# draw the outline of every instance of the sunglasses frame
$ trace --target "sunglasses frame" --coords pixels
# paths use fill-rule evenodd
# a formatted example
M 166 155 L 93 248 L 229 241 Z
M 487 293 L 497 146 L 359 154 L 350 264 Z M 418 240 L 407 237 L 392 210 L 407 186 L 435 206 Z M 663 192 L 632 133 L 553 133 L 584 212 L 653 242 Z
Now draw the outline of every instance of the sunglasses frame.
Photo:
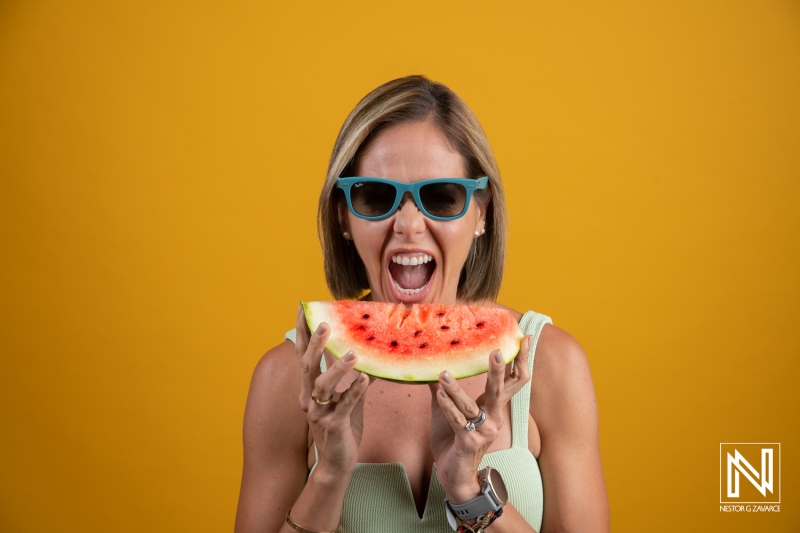
M 470 178 L 436 178 L 410 183 L 401 182 L 384 178 L 368 177 L 342 177 L 337 179 L 337 187 L 344 191 L 349 210 L 354 216 L 367 220 L 381 220 L 392 216 L 397 210 L 406 192 L 410 192 L 419 210 L 427 217 L 439 221 L 449 221 L 463 217 L 468 210 L 472 194 L 475 190 L 487 188 L 489 178 L 485 176 L 476 179 Z M 466 196 L 464 208 L 460 214 L 452 217 L 443 217 L 435 216 L 427 212 L 419 195 L 420 190 L 423 186 L 436 183 L 453 183 L 465 186 Z M 393 206 L 386 214 L 377 216 L 368 216 L 357 213 L 352 206 L 351 197 L 351 186 L 360 182 L 383 183 L 395 186 L 396 196 Z

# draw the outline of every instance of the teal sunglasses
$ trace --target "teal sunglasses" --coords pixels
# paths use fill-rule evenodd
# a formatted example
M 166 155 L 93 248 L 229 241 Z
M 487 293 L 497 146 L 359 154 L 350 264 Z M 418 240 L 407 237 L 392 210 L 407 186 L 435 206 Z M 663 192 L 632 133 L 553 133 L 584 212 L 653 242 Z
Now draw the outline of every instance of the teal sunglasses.
M 475 190 L 487 188 L 489 178 L 485 176 L 477 179 L 463 178 L 438 178 L 409 183 L 401 182 L 383 178 L 363 177 L 348 177 L 338 178 L 337 186 L 344 191 L 349 210 L 357 217 L 368 220 L 380 220 L 391 216 L 398 208 L 405 193 L 410 192 L 418 207 L 422 213 L 433 220 L 446 221 L 460 218 L 467 212 L 472 194 Z

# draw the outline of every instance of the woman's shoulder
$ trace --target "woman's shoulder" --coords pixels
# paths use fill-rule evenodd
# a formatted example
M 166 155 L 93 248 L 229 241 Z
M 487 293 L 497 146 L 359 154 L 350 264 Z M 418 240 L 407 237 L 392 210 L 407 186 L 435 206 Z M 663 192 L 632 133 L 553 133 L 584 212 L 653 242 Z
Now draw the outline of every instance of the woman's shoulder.
M 256 364 L 251 381 L 245 412 L 245 442 L 250 438 L 262 446 L 267 442 L 275 440 L 277 434 L 286 438 L 296 437 L 299 442 L 305 442 L 307 426 L 298 401 L 302 373 L 293 343 L 287 340 L 267 351 Z M 274 430 L 281 427 L 281 431 Z
M 534 367 L 532 377 L 532 385 L 531 406 L 556 403 L 567 394 L 574 397 L 595 399 L 588 359 L 580 343 L 567 331 L 550 323 L 545 323 L 539 333 L 534 354 Z M 494 302 L 486 302 L 482 305 L 507 310 L 519 322 L 525 314 L 507 306 Z
M 546 324 L 541 331 L 536 348 L 534 369 L 532 376 L 530 405 L 531 413 L 542 431 L 556 426 L 568 419 L 580 424 L 596 422 L 596 398 L 588 359 L 580 343 L 567 331 L 551 324 Z
M 265 379 L 269 381 L 279 379 L 287 385 L 299 386 L 300 368 L 299 362 L 295 350 L 295 344 L 289 340 L 284 340 L 283 342 L 268 350 L 259 360 L 256 365 L 253 376 L 253 381 L 261 381 Z

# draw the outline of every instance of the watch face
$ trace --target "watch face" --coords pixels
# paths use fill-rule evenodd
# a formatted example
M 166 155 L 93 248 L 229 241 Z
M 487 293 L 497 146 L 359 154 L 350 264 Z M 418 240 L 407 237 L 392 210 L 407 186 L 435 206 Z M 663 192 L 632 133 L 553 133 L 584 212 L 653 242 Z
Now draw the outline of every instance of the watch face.
M 488 481 L 491 485 L 492 491 L 501 504 L 505 504 L 508 499 L 508 495 L 506 487 L 499 472 L 494 469 L 490 469 L 488 475 Z

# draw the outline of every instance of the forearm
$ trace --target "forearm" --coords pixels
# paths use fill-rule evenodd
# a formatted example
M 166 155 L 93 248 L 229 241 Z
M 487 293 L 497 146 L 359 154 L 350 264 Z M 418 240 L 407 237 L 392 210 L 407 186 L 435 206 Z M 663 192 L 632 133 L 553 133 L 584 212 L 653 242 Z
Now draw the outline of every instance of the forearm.
M 351 475 L 328 474 L 317 467 L 309 478 L 300 495 L 292 507 L 290 515 L 294 522 L 308 530 L 324 532 L 336 530 L 340 522 L 345 493 L 350 480 Z M 284 520 L 280 533 L 297 533 L 294 529 Z
M 527 522 L 517 510 L 508 502 L 503 508 L 503 514 L 484 530 L 493 533 L 526 533 L 537 532 Z
M 501 516 L 495 519 L 484 531 L 497 533 L 514 532 L 530 533 L 535 531 L 509 502 L 507 502 L 503 507 Z M 474 487 L 451 491 L 452 496 L 447 498 L 449 501 L 461 504 L 478 496 L 481 490 L 479 485 L 475 485 Z M 466 522 L 470 526 L 474 525 L 475 520 L 471 520 Z

